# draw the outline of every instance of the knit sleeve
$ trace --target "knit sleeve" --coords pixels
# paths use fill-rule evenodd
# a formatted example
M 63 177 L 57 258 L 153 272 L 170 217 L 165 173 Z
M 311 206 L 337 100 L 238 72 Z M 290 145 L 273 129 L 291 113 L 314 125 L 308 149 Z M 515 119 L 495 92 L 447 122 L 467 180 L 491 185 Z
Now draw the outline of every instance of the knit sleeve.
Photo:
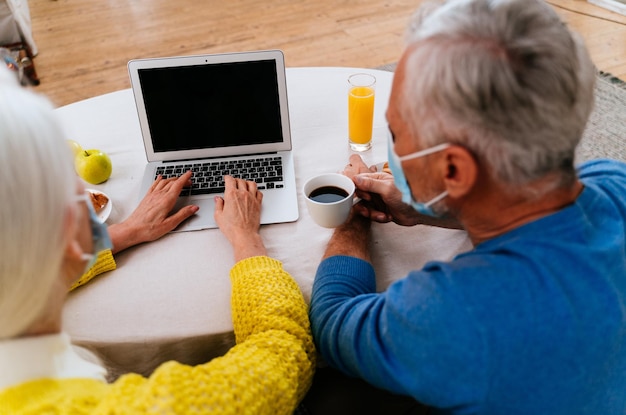
M 310 386 L 315 366 L 315 351 L 308 321 L 307 307 L 298 286 L 278 261 L 267 257 L 254 257 L 238 262 L 231 271 L 232 289 L 232 313 L 237 344 L 228 353 L 205 364 L 193 367 L 173 362 L 166 363 L 159 367 L 148 380 L 136 375 L 122 376 L 113 386 L 104 406 L 114 414 L 113 408 L 133 408 L 138 414 L 151 410 L 157 413 L 197 414 L 201 413 L 222 414 L 291 414 Z
M 95 277 L 103 273 L 116 269 L 116 264 L 111 250 L 106 250 L 99 253 L 96 263 L 84 274 L 70 287 L 70 292 L 76 288 L 85 284 L 90 281 Z

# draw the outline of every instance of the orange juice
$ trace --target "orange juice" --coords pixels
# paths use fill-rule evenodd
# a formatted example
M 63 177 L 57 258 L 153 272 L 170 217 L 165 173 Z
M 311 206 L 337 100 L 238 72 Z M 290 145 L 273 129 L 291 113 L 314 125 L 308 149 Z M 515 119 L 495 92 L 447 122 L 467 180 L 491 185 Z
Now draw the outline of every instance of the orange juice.
M 348 100 L 349 134 L 349 139 L 352 144 L 356 144 L 364 150 L 369 149 L 372 136 L 373 117 L 374 107 L 374 88 L 367 86 L 358 86 L 350 88 Z

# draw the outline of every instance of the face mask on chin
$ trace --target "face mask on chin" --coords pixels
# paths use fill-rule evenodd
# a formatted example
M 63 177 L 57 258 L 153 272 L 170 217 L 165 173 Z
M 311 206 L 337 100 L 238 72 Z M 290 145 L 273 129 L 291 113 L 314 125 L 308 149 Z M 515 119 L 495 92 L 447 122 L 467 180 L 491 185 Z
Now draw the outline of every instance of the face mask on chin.
M 394 144 L 389 134 L 388 153 L 388 159 L 389 167 L 394 178 L 394 184 L 399 189 L 402 194 L 402 200 L 405 204 L 409 205 L 420 214 L 433 217 L 440 217 L 441 215 L 434 211 L 431 206 L 443 199 L 449 194 L 445 191 L 429 201 L 424 203 L 415 201 L 401 166 L 402 161 L 414 159 L 422 157 L 441 151 L 450 146 L 450 143 L 445 143 L 400 157 L 394 151 Z

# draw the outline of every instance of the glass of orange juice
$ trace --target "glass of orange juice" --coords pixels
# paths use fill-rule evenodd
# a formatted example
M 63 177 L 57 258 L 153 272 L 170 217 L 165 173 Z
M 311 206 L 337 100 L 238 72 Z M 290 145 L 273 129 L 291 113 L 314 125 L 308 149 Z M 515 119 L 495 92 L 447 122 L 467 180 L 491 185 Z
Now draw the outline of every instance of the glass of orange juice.
M 365 151 L 371 148 L 373 121 L 375 90 L 376 79 L 373 75 L 362 73 L 358 73 L 349 76 L 348 81 L 349 86 L 348 101 L 348 118 L 349 142 L 350 146 L 353 151 Z

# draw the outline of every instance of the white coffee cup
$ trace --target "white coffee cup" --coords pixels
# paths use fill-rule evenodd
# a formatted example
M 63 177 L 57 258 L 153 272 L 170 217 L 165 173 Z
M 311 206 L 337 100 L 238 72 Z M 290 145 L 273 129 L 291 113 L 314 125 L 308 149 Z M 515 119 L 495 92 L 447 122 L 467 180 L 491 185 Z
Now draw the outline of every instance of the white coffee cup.
M 309 178 L 303 186 L 303 193 L 305 197 L 307 207 L 310 215 L 318 225 L 328 228 L 334 228 L 344 223 L 349 216 L 351 208 L 359 199 L 355 197 L 355 186 L 352 180 L 346 176 L 336 173 L 327 173 Z

